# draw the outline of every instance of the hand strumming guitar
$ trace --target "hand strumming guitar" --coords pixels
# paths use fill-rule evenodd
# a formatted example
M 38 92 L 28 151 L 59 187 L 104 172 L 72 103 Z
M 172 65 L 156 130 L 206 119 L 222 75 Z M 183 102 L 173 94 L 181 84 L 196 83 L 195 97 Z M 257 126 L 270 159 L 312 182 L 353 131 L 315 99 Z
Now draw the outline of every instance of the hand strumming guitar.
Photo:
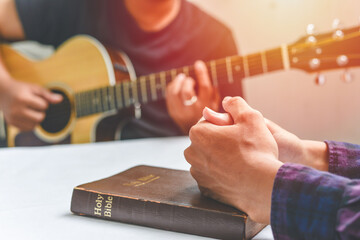
M 0 110 L 3 111 L 7 123 L 15 126 L 22 130 L 31 130 L 45 118 L 45 111 L 50 103 L 58 103 L 62 101 L 62 96 L 57 94 L 52 93 L 46 89 L 36 85 L 20 82 L 13 79 L 8 72 L 3 63 L 0 56 Z M 25 34 L 16 10 L 15 1 L 0 1 L 0 10 L 2 10 L 0 16 L 0 37 L 21 40 L 25 38 Z
M 189 130 L 202 116 L 202 111 L 206 106 L 215 110 L 219 110 L 219 95 L 217 90 L 212 86 L 206 65 L 201 61 L 197 61 L 194 65 L 195 74 L 197 79 L 198 89 L 198 93 L 195 92 L 195 81 L 194 79 L 183 74 L 179 74 L 167 87 L 167 95 L 166 102 L 168 111 L 173 120 L 175 121 L 185 134 L 188 134 Z
M 25 131 L 31 130 L 45 118 L 45 112 L 49 104 L 55 104 L 62 101 L 62 96 L 51 92 L 43 87 L 36 85 L 22 82 L 11 79 L 0 79 L 0 108 L 3 112 L 7 123 L 19 128 L 20 130 Z

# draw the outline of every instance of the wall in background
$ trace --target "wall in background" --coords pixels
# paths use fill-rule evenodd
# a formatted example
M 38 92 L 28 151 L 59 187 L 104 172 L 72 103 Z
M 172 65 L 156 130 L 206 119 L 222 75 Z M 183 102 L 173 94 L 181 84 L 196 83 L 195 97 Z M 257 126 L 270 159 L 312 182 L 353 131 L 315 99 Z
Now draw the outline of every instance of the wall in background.
M 264 115 L 302 138 L 322 140 L 327 139 L 347 141 L 360 144 L 360 68 L 352 68 L 351 72 L 354 78 L 353 82 L 345 83 L 340 80 L 343 70 L 336 70 L 324 72 L 328 82 L 323 86 L 318 86 L 314 83 L 315 75 L 296 70 L 282 71 L 245 79 L 244 83 L 246 98 L 251 106 L 261 111 Z M 351 27 L 359 24 L 360 10 L 360 1 L 356 0 L 205 0 L 191 0 L 196 4 L 227 24 L 233 31 L 239 49 L 242 54 L 247 54 L 279 46 L 284 43 L 292 43 L 305 34 L 306 25 L 313 23 L 319 33 L 333 30 L 331 26 L 334 18 L 340 18 L 342 27 Z

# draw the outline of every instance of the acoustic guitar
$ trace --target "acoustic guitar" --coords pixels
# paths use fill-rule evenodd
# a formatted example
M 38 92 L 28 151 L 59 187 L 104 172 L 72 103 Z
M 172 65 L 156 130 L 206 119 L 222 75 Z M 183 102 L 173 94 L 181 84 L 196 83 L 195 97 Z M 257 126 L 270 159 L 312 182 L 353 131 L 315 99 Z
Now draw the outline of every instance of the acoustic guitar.
M 32 61 L 14 50 L 8 45 L 0 45 L 0 53 L 6 66 L 13 78 L 26 82 L 42 85 L 63 96 L 64 100 L 59 104 L 49 106 L 44 121 L 32 132 L 21 132 L 15 127 L 6 124 L 0 112 L 0 145 L 9 147 L 18 146 L 59 144 L 64 143 L 83 143 L 106 140 L 110 140 L 108 136 L 103 137 L 98 129 L 102 122 L 122 109 L 136 109 L 132 111 L 137 118 L 141 118 L 141 105 L 166 97 L 166 87 L 180 72 L 194 77 L 194 70 L 192 66 L 156 73 L 146 76 L 137 77 L 129 59 L 124 53 L 110 49 L 92 37 L 83 35 L 73 37 L 67 41 L 49 58 L 42 61 Z M 219 88 L 232 86 L 235 82 L 245 78 L 274 71 L 295 68 L 310 72 L 319 72 L 324 70 L 357 66 L 360 64 L 360 36 L 359 27 L 329 33 L 307 36 L 292 44 L 244 56 L 232 56 L 222 59 L 206 62 L 213 85 Z

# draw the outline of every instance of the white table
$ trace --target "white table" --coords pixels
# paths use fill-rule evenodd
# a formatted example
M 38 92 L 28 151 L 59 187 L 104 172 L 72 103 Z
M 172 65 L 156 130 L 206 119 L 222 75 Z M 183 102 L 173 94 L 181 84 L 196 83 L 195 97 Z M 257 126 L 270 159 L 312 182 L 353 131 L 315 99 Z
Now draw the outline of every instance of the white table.
M 41 147 L 0 149 L 0 233 L 1 239 L 99 239 L 201 239 L 202 237 L 110 221 L 73 215 L 70 211 L 70 203 L 73 187 L 115 174 L 136 165 L 142 164 L 188 170 L 189 166 L 183 156 L 183 151 L 189 144 L 188 138 L 181 137 L 161 138 L 90 144 Z M 256 239 L 273 239 L 269 225 L 254 238 Z

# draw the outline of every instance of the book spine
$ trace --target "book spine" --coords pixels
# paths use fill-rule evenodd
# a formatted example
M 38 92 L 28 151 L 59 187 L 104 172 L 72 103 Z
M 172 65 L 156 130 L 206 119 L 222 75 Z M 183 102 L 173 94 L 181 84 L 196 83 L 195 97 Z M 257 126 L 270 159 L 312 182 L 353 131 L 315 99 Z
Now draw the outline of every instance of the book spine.
M 246 219 L 242 216 L 234 215 L 213 211 L 178 205 L 172 205 L 164 203 L 110 195 L 93 192 L 74 188 L 71 204 L 71 211 L 76 214 L 102 218 L 105 219 L 140 225 L 155 228 L 185 233 L 221 239 L 245 239 L 245 223 Z

